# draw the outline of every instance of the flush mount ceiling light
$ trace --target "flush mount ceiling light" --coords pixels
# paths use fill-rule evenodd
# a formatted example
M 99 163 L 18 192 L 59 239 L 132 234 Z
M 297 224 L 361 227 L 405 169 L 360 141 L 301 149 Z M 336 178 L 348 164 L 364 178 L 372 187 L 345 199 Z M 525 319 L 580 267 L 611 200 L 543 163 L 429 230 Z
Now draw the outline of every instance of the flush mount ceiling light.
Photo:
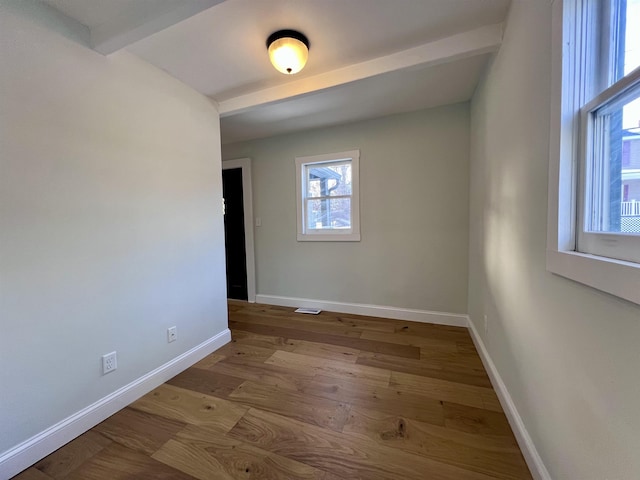
M 270 61 L 277 70 L 285 74 L 295 74 L 302 70 L 306 63 L 308 58 L 309 42 L 306 36 L 299 32 L 292 30 L 280 30 L 270 35 L 266 41 Z

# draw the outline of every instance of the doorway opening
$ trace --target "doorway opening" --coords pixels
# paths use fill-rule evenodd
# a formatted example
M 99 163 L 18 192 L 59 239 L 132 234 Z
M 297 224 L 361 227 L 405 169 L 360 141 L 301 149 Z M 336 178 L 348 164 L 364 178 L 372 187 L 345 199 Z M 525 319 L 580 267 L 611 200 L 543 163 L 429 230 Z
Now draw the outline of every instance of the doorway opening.
M 250 302 L 255 302 L 255 272 L 252 201 L 250 158 L 241 159 L 222 162 L 222 167 L 224 210 L 226 270 L 227 282 L 227 297 L 231 299 L 246 300 Z

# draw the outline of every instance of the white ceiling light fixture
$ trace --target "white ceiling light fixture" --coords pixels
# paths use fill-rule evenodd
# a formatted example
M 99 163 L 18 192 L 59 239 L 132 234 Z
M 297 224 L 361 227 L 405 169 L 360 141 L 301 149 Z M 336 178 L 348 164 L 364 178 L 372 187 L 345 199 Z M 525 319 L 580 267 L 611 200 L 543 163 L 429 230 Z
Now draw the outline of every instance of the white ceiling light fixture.
M 294 30 L 280 30 L 270 35 L 267 40 L 267 47 L 270 60 L 274 67 L 283 74 L 295 74 L 302 70 L 306 63 L 308 58 L 309 42 L 306 36 L 301 33 Z

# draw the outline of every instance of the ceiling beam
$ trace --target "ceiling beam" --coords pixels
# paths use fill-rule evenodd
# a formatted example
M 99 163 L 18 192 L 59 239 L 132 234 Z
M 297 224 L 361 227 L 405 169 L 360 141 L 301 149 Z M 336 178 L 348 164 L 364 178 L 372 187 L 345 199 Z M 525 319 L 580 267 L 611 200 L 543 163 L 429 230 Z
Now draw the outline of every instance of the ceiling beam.
M 289 98 L 303 95 L 390 72 L 413 67 L 425 67 L 453 61 L 498 50 L 502 41 L 503 24 L 495 24 L 468 31 L 395 53 L 284 84 L 223 100 L 217 101 L 219 111 L 222 117 L 238 114 L 257 106 L 280 101 Z
M 152 2 L 141 2 L 132 9 L 128 9 L 116 18 L 91 30 L 91 45 L 94 50 L 105 55 L 115 52 L 203 11 L 225 1 L 223 0 L 184 0 L 176 7 L 168 7 L 167 9 L 158 11 L 157 5 Z

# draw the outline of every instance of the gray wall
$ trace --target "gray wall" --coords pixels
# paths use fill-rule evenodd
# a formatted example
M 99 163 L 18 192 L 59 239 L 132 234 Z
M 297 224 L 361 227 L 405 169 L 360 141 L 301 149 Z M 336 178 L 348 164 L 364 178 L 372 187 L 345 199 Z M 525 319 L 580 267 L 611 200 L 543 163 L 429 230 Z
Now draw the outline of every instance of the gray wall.
M 553 479 L 623 479 L 640 478 L 640 414 L 640 395 L 638 370 L 640 360 L 640 307 L 548 273 L 545 269 L 547 214 L 547 179 L 549 155 L 551 12 L 549 2 L 516 2 L 512 3 L 502 47 L 473 99 L 471 113 L 471 204 L 469 312 L 478 331 L 483 332 L 483 315 L 488 314 L 489 331 L 484 341 Z
M 469 114 L 468 103 L 329 128 L 223 146 L 223 159 L 251 157 L 253 164 L 254 216 L 261 218 L 262 226 L 255 229 L 257 293 L 311 299 L 370 304 L 458 313 L 466 313 L 467 289 Z M 343 151 L 360 148 L 361 242 L 296 242 L 295 157 Z
M 221 174 L 218 115 L 208 100 L 167 75 L 124 53 L 105 57 L 64 38 L 22 14 L 16 1 L 11 9 L 0 4 L 0 370 L 0 452 L 9 449 L 219 333 L 227 327 L 224 274 L 224 239 L 221 212 Z M 118 370 L 102 377 L 101 354 L 118 351 Z M 168 345 L 166 328 L 176 324 L 180 339 Z M 23 2 L 36 14 L 48 15 L 36 2 Z M 43 23 L 56 27 L 53 16 Z

